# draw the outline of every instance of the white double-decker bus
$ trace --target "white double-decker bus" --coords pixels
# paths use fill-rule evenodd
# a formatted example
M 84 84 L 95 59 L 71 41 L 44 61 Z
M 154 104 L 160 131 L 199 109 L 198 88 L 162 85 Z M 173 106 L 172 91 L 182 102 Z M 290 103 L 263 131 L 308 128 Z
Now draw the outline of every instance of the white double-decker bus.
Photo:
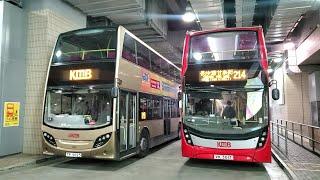
M 60 35 L 55 46 L 49 67 L 45 91 L 45 95 L 42 130 L 43 134 L 43 154 L 73 157 L 82 157 L 120 160 L 134 155 L 145 156 L 150 148 L 172 139 L 178 137 L 180 118 L 177 93 L 179 89 L 180 77 L 180 69 L 128 31 L 123 26 L 113 27 L 87 28 L 64 33 Z

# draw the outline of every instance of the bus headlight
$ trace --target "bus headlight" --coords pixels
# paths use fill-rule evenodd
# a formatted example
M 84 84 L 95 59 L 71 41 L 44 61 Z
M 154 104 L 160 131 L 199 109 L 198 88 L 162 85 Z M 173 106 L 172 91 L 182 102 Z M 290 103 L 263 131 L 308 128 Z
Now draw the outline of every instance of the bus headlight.
M 50 134 L 46 132 L 43 132 L 44 139 L 50 144 L 54 146 L 58 146 L 56 144 L 56 142 L 53 136 Z
M 94 146 L 93 144 L 93 148 L 97 148 L 102 146 L 108 142 L 111 137 L 111 133 L 107 133 L 107 134 L 102 135 L 98 137 L 95 141 Z
M 268 128 L 264 128 L 260 136 L 259 135 L 258 145 L 257 143 L 257 148 L 260 148 L 264 146 L 267 139 L 267 133 L 268 135 L 267 131 L 268 133 Z
M 190 135 L 188 130 L 185 128 L 184 127 L 183 132 L 184 136 L 186 140 L 186 141 L 189 145 L 193 145 L 193 143 Z

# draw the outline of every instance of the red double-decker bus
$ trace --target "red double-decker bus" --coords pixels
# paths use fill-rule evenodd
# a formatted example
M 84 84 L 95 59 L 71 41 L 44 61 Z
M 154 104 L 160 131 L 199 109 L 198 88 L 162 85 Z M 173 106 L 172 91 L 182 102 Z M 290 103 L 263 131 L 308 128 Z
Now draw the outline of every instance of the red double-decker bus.
M 182 155 L 185 157 L 203 159 L 232 160 L 236 161 L 259 162 L 271 162 L 271 143 L 270 136 L 268 103 L 269 99 L 268 82 L 268 75 L 267 70 L 268 66 L 265 42 L 262 27 L 249 27 L 247 28 L 229 28 L 206 31 L 187 32 L 184 45 L 182 64 L 182 72 L 183 82 L 182 89 L 183 119 L 181 129 L 182 141 Z

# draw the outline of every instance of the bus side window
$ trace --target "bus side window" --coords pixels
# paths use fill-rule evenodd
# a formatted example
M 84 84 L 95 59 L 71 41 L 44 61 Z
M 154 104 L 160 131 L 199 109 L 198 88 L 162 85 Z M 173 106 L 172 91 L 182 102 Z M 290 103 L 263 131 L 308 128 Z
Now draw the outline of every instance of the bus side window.
M 123 48 L 122 57 L 129 61 L 134 62 L 132 63 L 136 63 L 136 55 L 135 57 L 136 52 L 135 48 L 136 44 L 135 46 L 136 41 L 130 36 L 127 34 L 126 33 L 124 39 Z
M 169 73 L 170 69 L 168 68 L 170 68 L 169 63 L 164 60 L 162 60 L 161 65 L 161 72 L 162 76 L 166 77 L 167 78 L 171 77 L 169 75 Z
M 178 117 L 177 112 L 178 114 L 177 104 L 177 100 L 172 100 L 171 103 L 171 110 L 172 114 L 171 117 L 174 118 Z
M 140 121 L 146 120 L 148 119 L 147 104 L 147 98 L 143 97 L 141 97 L 140 100 L 140 106 L 139 110 L 140 116 Z
M 150 57 L 151 65 L 151 70 L 156 73 L 160 74 L 161 72 L 161 59 L 158 55 L 151 51 Z
M 162 104 L 159 98 L 160 97 L 153 96 L 152 99 L 152 106 L 153 104 L 152 115 L 153 115 L 152 119 L 161 119 L 162 117 Z
M 164 114 L 164 118 L 170 118 L 169 102 L 169 100 L 167 99 L 163 99 L 163 104 Z
M 150 69 L 150 62 L 149 55 L 149 51 L 145 46 L 138 42 L 136 42 L 137 46 L 137 55 L 138 65 L 139 65 L 147 69 Z
M 147 99 L 147 118 L 150 120 L 154 119 L 153 118 L 153 114 L 152 109 L 153 111 L 152 104 L 152 100 L 150 95 Z

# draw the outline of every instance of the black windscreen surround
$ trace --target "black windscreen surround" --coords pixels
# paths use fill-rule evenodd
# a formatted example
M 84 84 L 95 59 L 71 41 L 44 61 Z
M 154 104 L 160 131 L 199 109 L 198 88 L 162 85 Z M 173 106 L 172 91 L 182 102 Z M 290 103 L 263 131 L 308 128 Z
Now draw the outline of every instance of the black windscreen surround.
M 102 62 L 98 63 L 93 63 L 75 64 L 52 66 L 50 68 L 48 83 L 48 86 L 54 86 L 77 85 L 100 84 L 107 84 L 114 83 L 115 75 L 115 62 Z

